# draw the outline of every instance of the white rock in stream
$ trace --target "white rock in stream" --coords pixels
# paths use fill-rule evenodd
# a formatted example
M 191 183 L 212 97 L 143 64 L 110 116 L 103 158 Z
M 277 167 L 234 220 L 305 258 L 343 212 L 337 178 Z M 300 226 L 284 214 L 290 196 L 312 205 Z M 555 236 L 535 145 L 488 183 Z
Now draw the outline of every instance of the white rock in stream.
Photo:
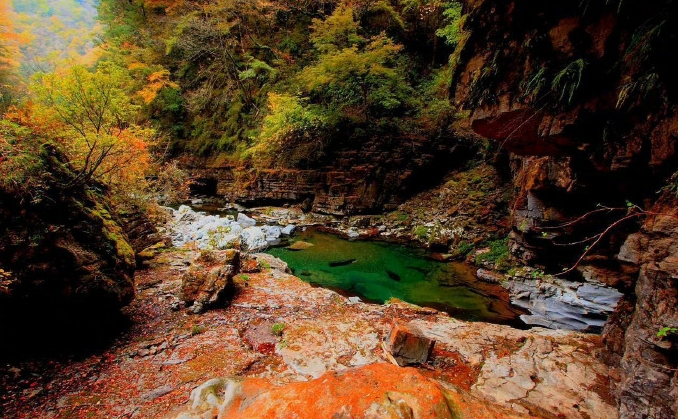
M 264 249 L 267 247 L 268 243 L 266 239 L 266 236 L 261 228 L 253 226 L 248 228 L 244 229 L 241 235 L 242 240 L 241 245 L 246 251 L 252 252 L 256 252 Z
M 286 236 L 288 236 L 292 235 L 296 228 L 297 227 L 293 224 L 290 224 L 283 228 L 282 227 L 281 233 Z
M 238 213 L 237 220 L 238 224 L 239 224 L 244 228 L 252 227 L 256 225 L 256 221 L 242 213 Z
M 270 245 L 277 244 L 282 233 L 282 228 L 278 226 L 268 226 L 258 227 L 255 220 L 241 213 L 237 214 L 237 219 L 230 215 L 223 217 L 216 215 L 210 215 L 192 210 L 189 206 L 181 205 L 178 210 L 166 209 L 172 216 L 166 227 L 175 246 L 179 247 L 193 242 L 200 249 L 221 249 L 241 247 L 245 250 L 254 252 L 263 250 Z
M 275 239 L 279 239 L 282 233 L 281 228 L 278 226 L 263 226 L 262 229 L 265 235 L 267 240 Z

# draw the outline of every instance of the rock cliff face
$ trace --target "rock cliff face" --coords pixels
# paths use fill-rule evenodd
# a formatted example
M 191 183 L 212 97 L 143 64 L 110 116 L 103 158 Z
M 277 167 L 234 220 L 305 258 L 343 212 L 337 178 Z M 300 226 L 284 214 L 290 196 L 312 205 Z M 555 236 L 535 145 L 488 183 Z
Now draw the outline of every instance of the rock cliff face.
M 514 223 L 513 254 L 526 262 L 556 265 L 581 252 L 581 247 L 561 246 L 590 236 L 596 227 L 620 218 L 616 211 L 598 211 L 564 229 L 554 227 L 597 209 L 597 204 L 626 209 L 625 201 L 641 204 L 646 200 L 656 199 L 656 192 L 677 167 L 675 144 L 678 137 L 678 120 L 672 100 L 676 93 L 662 67 L 668 66 L 655 56 L 666 46 L 647 33 L 656 25 L 663 29 L 670 21 L 655 21 L 657 15 L 676 11 L 672 2 L 659 2 L 651 6 L 625 1 L 618 7 L 606 7 L 603 1 L 565 2 L 556 6 L 523 0 L 509 2 L 479 1 L 469 2 L 467 30 L 472 34 L 462 49 L 462 64 L 458 67 L 454 98 L 457 104 L 472 111 L 469 125 L 476 133 L 497 141 L 510 153 L 513 181 L 517 196 L 513 210 Z M 628 230 L 598 245 L 605 255 L 619 247 Z M 643 77 L 656 78 L 656 84 L 641 87 Z
M 327 214 L 342 215 L 380 212 L 384 210 L 392 210 L 408 196 L 435 182 L 451 168 L 465 166 L 469 156 L 475 155 L 475 146 L 462 138 L 451 138 L 443 145 L 434 140 L 394 139 L 371 140 L 364 144 L 348 144 L 339 150 L 329 151 L 327 156 L 315 166 L 307 169 L 253 169 L 221 162 L 217 159 L 185 158 L 182 165 L 191 175 L 205 186 L 201 192 L 214 193 L 235 202 L 250 206 L 265 204 L 302 203 L 306 210 Z
M 635 1 L 570 1 L 562 2 L 470 0 L 465 2 L 466 29 L 471 34 L 460 50 L 453 96 L 456 104 L 471 111 L 469 126 L 474 132 L 498 142 L 508 152 L 515 191 L 510 249 L 515 258 L 554 272 L 575 265 L 569 279 L 580 282 L 592 280 L 615 287 L 625 294 L 605 332 L 611 364 L 621 366 L 621 378 L 617 390 L 621 416 L 673 418 L 677 414 L 675 378 L 676 347 L 671 337 L 662 339 L 655 337 L 659 328 L 677 324 L 675 255 L 677 247 L 674 199 L 654 204 L 677 165 L 678 116 L 676 112 L 676 62 L 665 57 L 676 52 L 676 3 L 672 1 L 645 2 Z
M 0 332 L 14 328 L 21 332 L 34 318 L 35 325 L 45 325 L 68 313 L 85 318 L 97 313 L 109 313 L 129 303 L 134 297 L 133 275 L 135 267 L 135 255 L 122 229 L 108 208 L 102 195 L 96 191 L 71 182 L 75 177 L 62 154 L 52 146 L 45 146 L 41 155 L 44 165 L 39 190 L 33 190 L 33 200 L 22 199 L 5 190 L 0 190 L 0 293 Z
M 622 380 L 618 388 L 621 416 L 631 418 L 674 418 L 678 409 L 678 340 L 673 332 L 664 337 L 658 336 L 658 330 L 667 327 L 677 327 L 678 320 L 678 201 L 674 198 L 663 200 L 656 205 L 639 232 L 630 235 L 622 246 L 618 258 L 621 262 L 641 267 L 635 286 L 635 304 L 626 304 L 621 307 L 614 319 L 607 327 L 605 338 L 608 346 L 613 352 L 611 362 L 620 364 L 622 372 Z

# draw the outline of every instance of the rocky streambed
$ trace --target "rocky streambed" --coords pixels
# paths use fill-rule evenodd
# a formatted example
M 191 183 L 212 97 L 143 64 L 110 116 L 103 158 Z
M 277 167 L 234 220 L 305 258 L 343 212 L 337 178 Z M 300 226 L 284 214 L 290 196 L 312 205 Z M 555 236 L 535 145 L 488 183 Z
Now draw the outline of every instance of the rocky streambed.
M 616 418 L 617 414 L 609 393 L 609 385 L 616 375 L 595 357 L 601 349 L 600 336 L 536 328 L 528 331 L 487 323 L 468 323 L 452 319 L 446 314 L 396 301 L 386 305 L 364 304 L 326 289 L 315 288 L 286 272 L 284 264 L 265 254 L 254 254 L 259 263 L 243 262 L 249 272 L 233 276 L 236 291 L 229 304 L 197 315 L 175 306 L 181 287 L 181 279 L 200 254 L 196 250 L 178 249 L 158 253 L 137 276 L 138 297 L 125 311 L 132 325 L 110 348 L 76 359 L 59 361 L 18 362 L 3 368 L 2 412 L 6 418 L 160 418 L 171 417 L 196 418 L 208 411 L 215 417 L 287 417 L 296 412 L 302 417 L 318 417 L 314 413 L 330 412 L 347 417 L 397 417 L 398 412 L 411 412 L 411 417 L 521 417 Z M 426 363 L 407 368 L 392 365 L 382 343 L 396 324 L 415 332 L 418 337 L 436 341 Z M 258 416 L 232 416 L 234 406 L 257 406 Z M 278 412 L 271 416 L 260 416 L 266 412 Z
M 208 214 L 183 206 L 176 210 L 168 209 L 171 215 L 167 228 L 176 246 L 191 245 L 199 249 L 220 249 L 236 247 L 251 251 L 260 251 L 288 239 L 299 228 L 313 226 L 349 239 L 378 240 L 427 246 L 444 252 L 428 254 L 440 260 L 465 259 L 481 267 L 477 274 L 479 281 L 500 285 L 509 293 L 505 298 L 515 306 L 528 312 L 519 317 L 525 324 L 553 328 L 599 333 L 623 294 L 593 277 L 580 280 L 573 280 L 546 274 L 539 269 L 527 267 L 507 269 L 504 257 L 508 258 L 508 249 L 500 250 L 507 245 L 500 240 L 493 242 L 484 242 L 477 239 L 480 227 L 476 225 L 472 228 L 466 224 L 453 228 L 442 229 L 426 219 L 439 216 L 439 208 L 427 216 L 410 214 L 411 203 L 400 207 L 399 211 L 385 216 L 364 216 L 340 217 L 304 212 L 298 208 L 261 207 L 247 210 L 243 207 L 237 208 L 250 214 L 234 211 L 227 215 Z M 469 243 L 474 241 L 478 243 L 461 252 L 461 243 Z M 401 218 L 403 214 L 411 215 L 415 220 Z M 430 195 L 420 198 L 436 202 Z M 440 244 L 449 242 L 457 243 L 450 246 Z M 505 272 L 495 272 L 498 268 Z M 498 295 L 496 290 L 490 294 Z

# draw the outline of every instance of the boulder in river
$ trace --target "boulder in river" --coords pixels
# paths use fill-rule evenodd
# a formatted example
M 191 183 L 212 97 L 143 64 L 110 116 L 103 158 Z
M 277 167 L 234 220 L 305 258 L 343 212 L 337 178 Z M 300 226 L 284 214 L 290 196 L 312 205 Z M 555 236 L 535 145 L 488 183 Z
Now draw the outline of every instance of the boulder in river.
M 238 213 L 237 220 L 236 220 L 239 225 L 244 229 L 250 227 L 252 227 L 256 225 L 256 221 L 253 219 L 244 214 L 240 213 Z
M 286 249 L 294 251 L 304 250 L 314 246 L 314 244 L 299 240 L 286 247 Z
M 241 234 L 242 241 L 241 245 L 244 250 L 251 252 L 255 252 L 260 251 L 268 247 L 268 241 L 266 240 L 266 236 L 263 231 L 260 227 L 248 227 L 243 230 Z
M 293 234 L 296 229 L 296 227 L 294 224 L 290 224 L 281 229 L 281 233 L 284 235 L 289 236 Z

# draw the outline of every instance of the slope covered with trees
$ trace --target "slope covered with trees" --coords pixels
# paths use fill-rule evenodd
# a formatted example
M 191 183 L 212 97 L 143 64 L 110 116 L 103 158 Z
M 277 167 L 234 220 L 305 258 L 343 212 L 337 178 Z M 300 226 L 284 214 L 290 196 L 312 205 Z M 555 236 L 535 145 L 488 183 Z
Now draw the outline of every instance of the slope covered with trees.
M 174 134 L 176 149 L 199 154 L 224 153 L 265 166 L 305 166 L 317 164 L 328 151 L 344 144 L 380 136 L 399 138 L 442 135 L 452 111 L 447 99 L 450 80 L 447 59 L 456 38 L 453 29 L 438 37 L 435 32 L 458 24 L 458 17 L 449 10 L 458 10 L 455 2 L 314 2 L 246 2 L 227 0 L 207 3 L 189 1 L 128 3 L 108 1 L 101 5 L 109 22 L 107 38 L 122 51 L 117 55 L 129 66 L 146 67 L 147 79 L 163 69 L 153 67 L 161 63 L 174 85 L 164 85 L 149 103 L 149 115 L 163 131 Z

